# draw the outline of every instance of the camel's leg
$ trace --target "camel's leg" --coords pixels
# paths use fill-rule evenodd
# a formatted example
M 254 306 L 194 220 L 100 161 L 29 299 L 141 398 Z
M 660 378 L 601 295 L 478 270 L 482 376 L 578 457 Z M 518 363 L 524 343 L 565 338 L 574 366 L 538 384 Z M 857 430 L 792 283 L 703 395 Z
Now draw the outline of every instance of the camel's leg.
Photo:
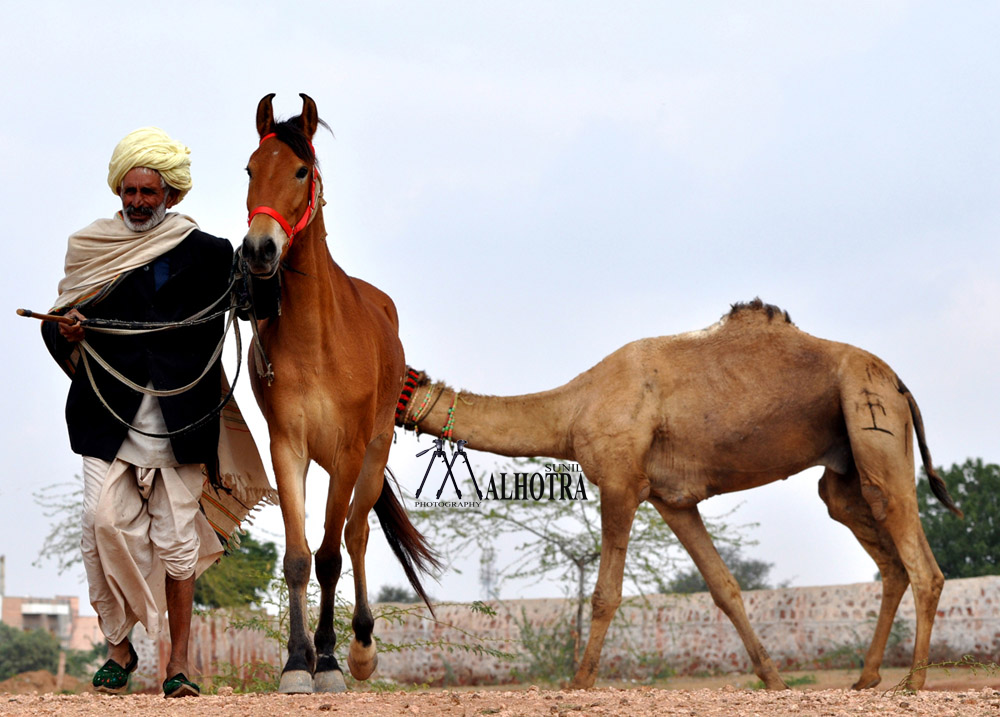
M 879 519 L 878 507 L 884 502 L 884 518 L 880 525 L 890 536 L 913 589 L 916 617 L 916 625 L 912 666 L 913 672 L 908 685 L 912 690 L 918 690 L 923 686 L 926 676 L 926 667 L 930 650 L 930 639 L 939 599 L 944 583 L 944 578 L 934 558 L 920 524 L 914 485 L 910 478 L 909 488 L 912 496 L 889 492 L 887 483 L 882 482 L 882 488 L 862 473 L 861 484 L 862 493 L 873 510 L 875 520 Z M 882 628 L 886 630 L 891 629 L 891 617 Z M 897 487 L 902 487 L 902 481 L 896 481 Z
M 385 470 L 391 443 L 392 432 L 378 435 L 367 448 L 347 522 L 345 540 L 352 563 L 355 589 L 355 607 L 352 625 L 354 635 L 348 655 L 348 663 L 352 676 L 359 680 L 366 680 L 375 669 L 378 661 L 373 636 L 374 621 L 368 602 L 365 566 L 365 557 L 369 534 L 368 516 L 382 492 L 385 479 Z
M 589 637 L 581 662 L 571 684 L 573 689 L 586 689 L 594 685 L 603 644 L 608 628 L 621 601 L 622 587 L 628 540 L 636 511 L 640 502 L 636 486 L 602 483 L 600 488 L 602 541 L 598 577 L 592 599 L 592 619 Z
M 360 460 L 342 454 L 336 466 L 329 466 L 330 482 L 327 499 L 323 541 L 316 555 L 316 574 L 321 590 L 319 619 L 315 636 L 317 659 L 314 681 L 314 692 L 338 692 L 346 690 L 342 671 L 335 656 L 336 636 L 334 626 L 334 617 L 336 590 L 342 567 L 342 558 L 340 546 L 343 529 Z
M 820 496 L 827 505 L 830 516 L 848 527 L 878 566 L 882 579 L 882 594 L 880 612 L 872 641 L 865 657 L 861 675 L 853 685 L 853 689 L 862 689 L 874 687 L 881 681 L 879 671 L 899 603 L 909 584 L 909 579 L 890 535 L 874 518 L 868 504 L 862 496 L 859 477 L 855 471 L 845 477 L 827 469 L 819 483 Z
M 768 689 L 787 689 L 772 660 L 751 626 L 743 604 L 739 584 L 724 563 L 716 549 L 696 507 L 682 508 L 672 508 L 656 497 L 651 497 L 650 501 L 656 508 L 687 551 L 707 583 L 714 602 L 730 619 L 737 631 L 753 664 L 754 671 Z
M 874 518 L 890 535 L 912 585 L 916 615 L 916 630 L 910 687 L 916 690 L 923 686 L 933 624 L 944 580 L 924 535 L 919 517 L 914 476 L 911 415 L 909 405 L 898 389 L 898 380 L 888 367 L 872 357 L 860 354 L 842 367 L 841 399 L 852 451 L 860 480 L 860 491 Z
M 288 658 L 283 668 L 279 691 L 285 693 L 312 692 L 312 675 L 316 660 L 314 646 L 307 633 L 306 618 L 307 611 L 306 592 L 311 566 L 311 555 L 305 533 L 305 483 L 308 461 L 301 452 L 296 452 L 287 441 L 271 435 L 271 451 L 286 538 L 286 547 L 283 565 L 289 596 L 289 625 Z

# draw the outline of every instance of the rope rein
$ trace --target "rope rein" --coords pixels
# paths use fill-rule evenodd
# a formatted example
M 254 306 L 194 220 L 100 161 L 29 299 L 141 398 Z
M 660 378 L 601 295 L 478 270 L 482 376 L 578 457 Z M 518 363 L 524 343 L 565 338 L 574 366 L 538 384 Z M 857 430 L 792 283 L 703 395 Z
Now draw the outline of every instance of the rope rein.
M 196 430 L 218 416 L 231 399 L 234 393 L 236 384 L 239 378 L 242 362 L 241 358 L 242 350 L 241 335 L 237 324 L 229 324 L 235 326 L 235 336 L 237 352 L 237 366 L 233 381 L 227 393 L 222 399 L 219 404 L 208 413 L 187 426 L 176 430 L 163 433 L 146 432 L 134 426 L 120 416 L 108 403 L 98 389 L 85 353 L 80 354 L 89 381 L 92 388 L 102 404 L 115 419 L 130 430 L 145 436 L 155 438 L 169 438 L 187 433 Z M 201 380 L 214 363 L 214 357 L 198 379 L 182 389 L 171 391 L 158 391 L 144 387 L 136 388 L 139 392 L 154 396 L 169 395 L 176 395 L 191 388 Z M 132 387 L 138 385 L 126 379 L 126 385 Z
M 81 349 L 80 358 L 92 390 L 106 410 L 120 423 L 136 433 L 153 438 L 170 438 L 196 430 L 218 416 L 231 399 L 240 375 L 242 363 L 242 337 L 236 317 L 240 311 L 248 311 L 254 336 L 256 366 L 259 376 L 271 383 L 274 378 L 273 369 L 260 343 L 248 276 L 241 250 L 235 254 L 229 285 L 220 297 L 203 309 L 184 320 L 171 322 L 134 322 L 111 319 L 86 319 L 80 322 L 89 330 L 110 335 L 138 335 L 191 327 L 207 323 L 228 314 L 226 326 L 206 366 L 194 380 L 183 386 L 170 389 L 155 389 L 139 385 L 117 370 L 98 354 L 85 338 L 79 342 Z M 159 397 L 180 395 L 192 389 L 207 375 L 221 356 L 230 329 L 234 331 L 237 361 L 235 376 L 228 391 L 219 404 L 205 415 L 190 424 L 179 429 L 162 433 L 146 432 L 132 425 L 113 409 L 98 388 L 88 355 L 113 378 L 138 393 Z M 228 308 L 213 309 L 228 299 Z
M 263 346 L 259 333 L 258 321 L 254 312 L 252 283 L 248 278 L 249 272 L 240 247 L 234 260 L 240 268 L 240 273 L 244 280 L 251 313 L 250 322 L 253 336 L 254 360 L 257 376 L 265 380 L 268 386 L 272 385 L 275 377 L 273 366 L 270 361 Z M 281 303 L 279 298 L 277 306 L 277 315 L 281 316 Z M 280 294 L 281 273 L 279 271 L 278 276 Z
M 139 335 L 161 331 L 194 326 L 228 313 L 229 317 L 225 329 L 204 370 L 192 381 L 186 385 L 177 388 L 159 390 L 141 386 L 119 372 L 97 353 L 85 338 L 79 344 L 84 350 L 80 355 L 92 386 L 97 392 L 87 355 L 91 356 L 102 368 L 121 383 L 140 393 L 159 397 L 179 395 L 191 389 L 201 381 L 221 355 L 226 336 L 234 323 L 236 313 L 232 289 L 236 282 L 235 278 L 230 284 L 226 294 L 211 305 L 188 319 L 177 322 L 135 322 L 146 326 L 142 328 L 124 328 L 132 322 L 115 321 L 119 326 L 115 328 L 108 328 L 103 326 L 87 327 L 97 332 L 115 335 Z M 213 314 L 209 317 L 203 317 L 207 311 L 227 297 L 230 296 L 230 307 L 224 311 Z M 237 344 L 240 342 L 237 328 Z

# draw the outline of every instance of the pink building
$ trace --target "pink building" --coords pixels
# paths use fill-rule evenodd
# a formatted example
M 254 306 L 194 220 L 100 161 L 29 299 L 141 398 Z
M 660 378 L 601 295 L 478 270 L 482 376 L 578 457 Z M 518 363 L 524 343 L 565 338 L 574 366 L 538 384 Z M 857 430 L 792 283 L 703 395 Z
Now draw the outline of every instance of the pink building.
M 96 616 L 80 616 L 78 610 L 79 597 L 73 596 L 59 596 L 49 598 L 0 596 L 0 621 L 9 626 L 27 631 L 37 629 L 44 629 L 57 638 L 64 649 L 90 650 L 94 644 L 99 644 L 104 642 Z

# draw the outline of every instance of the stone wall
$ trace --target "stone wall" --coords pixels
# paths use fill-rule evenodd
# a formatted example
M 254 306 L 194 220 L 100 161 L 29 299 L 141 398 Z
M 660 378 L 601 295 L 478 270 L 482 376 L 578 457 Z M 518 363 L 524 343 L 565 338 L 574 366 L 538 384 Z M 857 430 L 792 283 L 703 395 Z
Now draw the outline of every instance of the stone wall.
M 625 600 L 609 632 L 602 655 L 601 675 L 641 678 L 668 668 L 678 674 L 709 672 L 753 671 L 741 641 L 728 618 L 716 607 L 707 593 L 688 595 L 661 595 Z M 863 654 L 873 632 L 881 598 L 881 582 L 854 585 L 750 591 L 743 594 L 749 620 L 779 669 L 821 667 L 859 645 Z M 931 661 L 953 660 L 969 654 L 983 661 L 1000 661 L 1000 576 L 947 581 L 940 602 L 932 639 Z M 451 651 L 426 650 L 382 655 L 378 674 L 405 682 L 432 682 L 448 679 L 463 683 L 508 681 L 512 671 L 527 666 L 525 658 L 510 663 L 485 656 Z M 437 609 L 438 620 L 488 638 L 516 653 L 523 615 L 537 630 L 571 622 L 572 607 L 563 600 L 526 600 L 496 604 L 497 617 L 477 615 L 466 606 L 443 606 Z M 411 639 L 462 641 L 460 631 L 412 618 L 398 625 L 376 624 L 379 638 L 400 643 Z M 905 636 L 886 656 L 886 665 L 909 665 L 912 656 L 915 615 L 911 591 L 906 592 L 897 614 Z
M 449 643 L 451 647 L 427 647 L 397 652 L 382 649 L 376 677 L 411 683 L 499 683 L 511 681 L 516 670 L 524 670 L 529 660 L 521 646 L 521 625 L 527 620 L 534 630 L 548 636 L 557 629 L 570 641 L 573 606 L 563 599 L 492 602 L 496 615 L 486 615 L 460 604 L 436 605 L 437 621 L 430 620 L 426 608 L 410 610 L 395 621 L 377 620 L 376 636 L 386 643 Z M 676 673 L 751 671 L 748 657 L 732 625 L 706 593 L 690 595 L 663 595 L 626 599 L 608 635 L 602 656 L 601 674 L 636 679 L 668 669 Z M 881 597 L 881 582 L 850 585 L 745 592 L 744 600 L 751 623 L 780 669 L 827 667 L 832 659 L 859 646 L 863 653 L 873 631 Z M 931 661 L 955 660 L 969 654 L 982 661 L 1000 662 L 1000 576 L 947 581 L 941 598 L 932 640 Z M 260 633 L 228 630 L 225 616 L 196 618 L 192 638 L 193 671 L 208 674 L 217 672 L 219 662 L 242 670 L 258 661 L 279 665 L 278 646 Z M 908 665 L 912 654 L 915 621 L 912 594 L 906 592 L 897 615 L 905 638 L 886 655 L 886 665 Z M 522 655 L 513 661 L 502 660 L 477 650 L 478 645 Z M 560 648 L 547 637 L 542 641 L 551 652 Z M 161 664 L 166 663 L 166 645 L 159 645 Z
M 234 630 L 225 611 L 214 611 L 206 615 L 193 616 L 189 647 L 190 672 L 194 675 L 217 675 L 238 677 L 243 684 L 249 684 L 255 679 L 265 679 L 272 673 L 279 674 L 284 654 L 280 653 L 277 641 L 269 638 L 261 631 L 242 628 Z M 133 679 L 138 685 L 158 689 L 166 677 L 165 671 L 170 655 L 170 643 L 165 620 L 163 632 L 159 640 L 148 638 L 141 623 L 134 627 L 131 638 L 139 657 L 139 668 Z

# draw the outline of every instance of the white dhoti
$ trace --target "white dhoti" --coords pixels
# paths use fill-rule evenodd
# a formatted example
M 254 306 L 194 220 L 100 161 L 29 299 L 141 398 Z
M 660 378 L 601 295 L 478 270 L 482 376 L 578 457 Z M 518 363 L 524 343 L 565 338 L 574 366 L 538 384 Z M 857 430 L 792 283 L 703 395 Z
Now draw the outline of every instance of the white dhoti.
M 84 457 L 84 502 L 82 548 L 91 602 L 98 616 L 101 629 L 110 643 L 117 644 L 126 638 L 137 620 L 142 622 L 150 636 L 158 635 L 166 604 L 165 575 L 180 580 L 199 575 L 223 554 L 221 543 L 199 506 L 205 476 L 201 464 L 159 468 L 138 467 L 118 457 L 112 463 L 92 457 Z

